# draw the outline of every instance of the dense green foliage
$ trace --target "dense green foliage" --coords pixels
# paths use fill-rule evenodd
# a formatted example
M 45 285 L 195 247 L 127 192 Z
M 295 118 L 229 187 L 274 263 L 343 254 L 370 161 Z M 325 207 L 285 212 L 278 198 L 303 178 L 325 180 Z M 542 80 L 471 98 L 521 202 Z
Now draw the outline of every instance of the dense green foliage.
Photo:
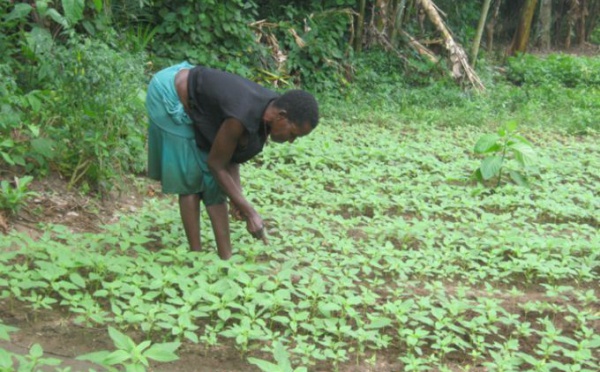
M 1 85 L 0 112 L 5 119 L 0 126 L 0 133 L 3 139 L 0 145 L 0 154 L 7 165 L 24 167 L 27 172 L 43 175 L 54 169 L 70 179 L 72 185 L 84 186 L 88 190 L 107 191 L 112 188 L 115 177 L 144 171 L 145 163 L 142 156 L 145 140 L 144 86 L 146 79 L 144 75 L 145 55 L 120 52 L 99 39 L 80 36 L 75 32 L 76 24 L 83 24 L 83 1 L 64 2 L 61 14 L 50 2 L 38 1 L 35 7 L 21 2 L 9 13 L 1 14 L 8 22 L 5 27 L 5 40 L 9 46 L 0 66 Z M 87 29 L 98 30 L 99 22 L 87 24 Z
M 260 45 L 253 42 L 254 35 L 249 25 L 256 14 L 256 4 L 252 1 L 233 0 L 224 2 L 210 1 L 178 0 L 153 1 L 152 9 L 155 13 L 157 28 L 157 42 L 153 43 L 152 50 L 158 55 L 177 61 L 185 60 L 237 72 L 245 76 L 250 76 L 249 66 L 255 66 L 255 61 L 261 60 Z
M 561 85 L 567 87 L 573 87 L 582 86 L 592 88 L 600 88 L 600 59 L 596 57 L 575 57 L 570 55 L 560 54 L 552 54 L 544 58 L 533 56 L 535 55 L 526 54 L 508 60 L 508 65 L 507 78 L 516 84 L 520 85 L 524 84 L 541 85 Z

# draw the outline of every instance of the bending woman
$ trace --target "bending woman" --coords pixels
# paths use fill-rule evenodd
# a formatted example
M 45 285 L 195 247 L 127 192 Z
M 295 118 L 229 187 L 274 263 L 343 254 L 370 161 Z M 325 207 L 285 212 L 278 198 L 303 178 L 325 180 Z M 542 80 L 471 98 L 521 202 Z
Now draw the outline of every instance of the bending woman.
M 240 76 L 202 66 L 193 66 L 185 62 L 159 71 L 149 84 L 146 102 L 149 118 L 148 161 L 148 174 L 150 178 L 161 181 L 163 193 L 178 194 L 180 213 L 190 249 L 201 250 L 200 229 L 200 200 L 204 203 L 210 219 L 219 255 L 223 260 L 232 256 L 229 226 L 227 198 L 237 214 L 245 219 L 248 232 L 255 238 L 265 238 L 263 220 L 243 194 L 240 181 L 239 164 L 246 162 L 261 152 L 268 138 L 277 143 L 293 143 L 295 139 L 309 134 L 319 124 L 318 104 L 310 93 L 300 90 L 292 90 L 280 95 Z

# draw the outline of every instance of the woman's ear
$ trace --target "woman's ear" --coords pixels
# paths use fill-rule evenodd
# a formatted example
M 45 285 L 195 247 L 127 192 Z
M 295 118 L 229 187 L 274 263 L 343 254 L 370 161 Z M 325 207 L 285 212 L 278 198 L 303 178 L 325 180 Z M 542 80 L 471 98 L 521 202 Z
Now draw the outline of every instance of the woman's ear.
M 279 109 L 278 115 L 282 116 L 282 117 L 287 119 L 287 111 L 282 109 L 280 111 Z

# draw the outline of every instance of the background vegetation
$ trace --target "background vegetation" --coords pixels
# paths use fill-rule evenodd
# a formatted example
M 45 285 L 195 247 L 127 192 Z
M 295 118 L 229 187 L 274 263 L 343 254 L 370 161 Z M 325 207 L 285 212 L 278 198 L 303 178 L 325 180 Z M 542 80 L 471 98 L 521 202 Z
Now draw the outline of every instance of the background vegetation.
M 261 349 L 274 355 L 280 371 L 292 371 L 290 363 L 309 367 L 321 363 L 338 368 L 351 359 L 368 360 L 392 344 L 401 350 L 403 370 L 450 370 L 459 360 L 463 366 L 484 365 L 492 370 L 593 371 L 598 369 L 598 250 L 597 141 L 600 119 L 599 0 L 505 0 L 435 1 L 453 40 L 464 49 L 484 89 L 476 89 L 467 78 L 454 76 L 456 61 L 428 12 L 430 0 L 226 0 L 128 0 L 30 0 L 0 2 L 0 210 L 15 215 L 35 194 L 28 189 L 32 181 L 57 172 L 71 187 L 102 197 L 121 185 L 124 176 L 145 174 L 145 86 L 155 71 L 182 60 L 228 70 L 279 90 L 299 85 L 318 94 L 324 120 L 320 135 L 289 148 L 268 148 L 250 176 L 249 192 L 270 191 L 267 198 L 255 201 L 276 221 L 297 221 L 291 226 L 275 226 L 274 248 L 263 249 L 244 239 L 242 230 L 233 232 L 246 253 L 235 270 L 208 264 L 214 257 L 183 252 L 175 214 L 160 202 L 97 235 L 74 235 L 52 226 L 38 243 L 16 234 L 2 240 L 8 245 L 33 248 L 1 256 L 0 298 L 28 305 L 33 312 L 58 306 L 74 313 L 79 324 L 111 326 L 142 333 L 147 340 L 137 345 L 113 327 L 108 329 L 118 351 L 86 356 L 98 363 L 142 368 L 149 361 L 171 361 L 180 341 L 212 347 L 231 338 L 240 352 L 266 371 L 275 368 L 251 352 Z M 284 166 L 294 162 L 310 175 L 310 192 L 289 192 L 296 179 Z M 43 364 L 38 346 L 20 364 Z M 529 301 L 526 293 L 543 287 L 541 301 Z M 532 188 L 525 192 L 514 186 L 525 177 Z M 347 278 L 369 277 L 359 288 Z M 0 323 L 0 338 L 8 338 L 9 327 Z M 301 273 L 300 283 L 292 284 L 289 273 Z M 0 353 L 0 370 L 12 358 Z M 453 292 L 443 292 L 448 279 L 455 283 Z M 428 283 L 422 295 L 414 295 L 424 279 Z M 513 308 L 506 308 L 499 299 L 513 299 Z M 471 290 L 482 294 L 475 300 L 465 295 Z M 155 244 L 174 250 L 149 251 Z M 398 286 L 381 291 L 387 280 Z M 209 289 L 201 293 L 190 290 L 198 286 Z M 507 175 L 519 170 L 518 180 Z
M 482 97 L 454 86 L 449 71 L 452 67 L 441 59 L 435 63 L 411 46 L 410 38 L 417 38 L 434 53 L 444 55 L 437 28 L 424 17 L 425 1 L 362 1 L 336 0 L 314 1 L 240 1 L 149 0 L 116 2 L 97 0 L 29 0 L 0 3 L 1 32 L 0 83 L 2 117 L 0 151 L 5 177 L 14 171 L 42 175 L 55 170 L 84 190 L 105 192 L 113 188 L 115 177 L 130 173 L 142 173 L 144 166 L 144 86 L 153 72 L 174 62 L 183 60 L 224 69 L 248 77 L 277 89 L 299 84 L 322 95 L 324 99 L 343 99 L 354 102 L 359 109 L 368 110 L 384 105 L 408 115 L 437 115 L 427 108 L 438 107 L 450 126 L 469 118 L 476 123 L 486 111 L 507 114 L 517 106 L 525 106 L 528 112 L 544 112 L 545 105 L 559 106 L 552 117 L 537 120 L 558 121 L 571 130 L 584 131 L 594 126 L 592 112 L 597 106 L 597 88 L 600 80 L 597 60 L 560 55 L 546 59 L 529 55 L 507 58 L 500 50 L 515 37 L 519 25 L 515 20 L 531 5 L 520 6 L 514 1 L 494 1 L 488 14 L 486 45 L 478 72 L 492 92 Z M 532 22 L 534 30 L 530 46 L 540 45 L 542 37 L 551 41 L 546 48 L 585 44 L 596 39 L 599 8 L 598 1 L 583 2 L 543 1 Z M 457 41 L 467 49 L 472 44 L 482 12 L 483 1 L 437 1 Z M 540 25 L 544 19 L 542 9 L 549 6 L 552 12 L 549 31 Z M 546 93 L 551 91 L 554 98 L 546 103 Z M 471 109 L 475 115 L 461 115 Z

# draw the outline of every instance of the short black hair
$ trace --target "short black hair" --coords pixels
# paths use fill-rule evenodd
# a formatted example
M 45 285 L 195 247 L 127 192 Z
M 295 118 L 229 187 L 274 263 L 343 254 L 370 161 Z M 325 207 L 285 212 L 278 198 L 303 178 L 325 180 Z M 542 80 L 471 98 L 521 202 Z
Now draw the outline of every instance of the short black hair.
M 318 125 L 319 116 L 318 103 L 312 94 L 303 90 L 289 90 L 275 100 L 273 103 L 277 108 L 287 111 L 287 117 L 292 123 L 301 125 L 307 122 L 310 124 L 313 129 Z

